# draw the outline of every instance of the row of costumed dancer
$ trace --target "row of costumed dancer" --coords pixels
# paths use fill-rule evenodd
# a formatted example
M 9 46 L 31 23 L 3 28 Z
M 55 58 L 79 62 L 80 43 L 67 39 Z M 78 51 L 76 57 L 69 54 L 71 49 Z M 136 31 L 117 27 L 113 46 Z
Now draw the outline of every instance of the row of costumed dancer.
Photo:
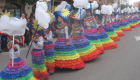
M 88 61 L 92 60 L 96 58 L 101 54 L 103 54 L 105 49 L 106 50 L 113 49 L 117 47 L 117 44 L 114 42 L 120 40 L 119 36 L 124 36 L 126 35 L 122 32 L 125 31 L 131 31 L 132 28 L 140 26 L 140 17 L 138 9 L 133 7 L 129 8 L 129 7 L 122 10 L 118 9 L 117 3 L 113 4 L 113 6 L 110 5 L 94 6 L 99 4 L 95 1 L 92 3 L 88 3 L 87 7 L 83 9 L 79 9 L 75 14 L 71 15 L 72 11 L 73 11 L 71 7 L 67 2 L 63 1 L 55 8 L 55 11 L 52 16 L 52 20 L 49 25 L 49 28 L 45 29 L 41 28 L 37 21 L 33 23 L 28 23 L 27 26 L 31 29 L 33 34 L 35 34 L 32 38 L 32 42 L 30 43 L 29 48 L 33 48 L 31 52 L 32 58 L 32 69 L 28 66 L 27 66 L 25 61 L 24 60 L 20 58 L 20 48 L 19 44 L 23 44 L 23 37 L 21 36 L 16 36 L 14 39 L 15 44 L 13 44 L 13 38 L 7 34 L 9 43 L 8 41 L 7 47 L 8 47 L 11 60 L 13 51 L 14 53 L 14 66 L 12 66 L 12 62 L 10 59 L 10 61 L 5 68 L 1 71 L 0 76 L 0 80 L 47 80 L 49 76 L 50 75 L 54 74 L 55 69 L 56 67 L 60 68 L 77 69 L 81 69 L 85 67 L 85 62 Z M 71 25 L 72 30 L 70 35 L 68 35 L 69 22 L 69 18 L 71 18 L 73 22 L 74 21 Z M 56 42 L 53 45 L 53 39 L 52 35 L 54 30 L 58 35 Z M 52 24 L 55 19 L 58 23 L 56 30 L 52 25 Z M 36 29 L 37 25 L 40 28 Z

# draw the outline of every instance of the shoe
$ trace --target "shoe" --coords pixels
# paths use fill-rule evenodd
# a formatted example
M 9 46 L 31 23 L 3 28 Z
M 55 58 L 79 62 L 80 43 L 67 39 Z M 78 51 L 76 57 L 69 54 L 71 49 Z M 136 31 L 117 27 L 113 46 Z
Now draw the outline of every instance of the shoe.
M 53 75 L 55 73 L 53 72 L 49 72 L 50 75 Z

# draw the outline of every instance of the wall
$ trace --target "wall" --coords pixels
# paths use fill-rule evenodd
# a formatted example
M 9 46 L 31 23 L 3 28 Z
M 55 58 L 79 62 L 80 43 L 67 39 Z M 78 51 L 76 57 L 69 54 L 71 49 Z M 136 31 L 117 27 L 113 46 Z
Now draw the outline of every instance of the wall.
M 6 3 L 6 0 L 0 0 L 0 6 L 3 6 L 4 7 Z M 0 8 L 0 13 L 1 13 L 3 9 Z
M 140 2 L 140 1 L 133 3 L 134 8 L 135 7 L 138 7 L 138 5 Z

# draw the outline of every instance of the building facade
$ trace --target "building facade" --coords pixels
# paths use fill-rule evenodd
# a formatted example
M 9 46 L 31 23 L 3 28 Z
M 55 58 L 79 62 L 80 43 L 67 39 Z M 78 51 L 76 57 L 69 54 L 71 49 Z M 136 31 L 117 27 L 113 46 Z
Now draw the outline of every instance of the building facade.
M 134 2 L 133 5 L 134 7 L 138 7 L 138 6 L 140 3 L 140 1 L 136 2 Z

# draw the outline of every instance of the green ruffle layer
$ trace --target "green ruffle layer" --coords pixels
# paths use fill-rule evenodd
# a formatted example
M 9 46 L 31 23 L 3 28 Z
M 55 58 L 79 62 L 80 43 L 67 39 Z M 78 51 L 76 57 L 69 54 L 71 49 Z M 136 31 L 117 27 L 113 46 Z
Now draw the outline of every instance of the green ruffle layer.
M 69 51 L 56 51 L 53 53 L 57 56 L 71 56 L 77 54 L 76 48 L 75 50 Z
M 84 48 L 76 49 L 78 53 L 79 52 L 84 52 L 92 48 L 93 46 L 91 43 L 90 45 Z
M 23 77 L 21 77 L 14 79 L 2 79 L 0 76 L 0 80 L 29 80 L 33 77 L 33 73 L 31 72 L 29 73 L 27 73 L 29 74 Z
M 109 35 L 113 35 L 117 33 L 113 31 L 114 32 L 105 32 Z
M 99 40 L 89 40 L 91 44 L 92 43 L 101 43 L 101 41 Z
M 110 37 L 106 37 L 108 38 L 100 39 L 101 42 L 105 42 L 111 40 Z
M 33 68 L 42 69 L 45 67 L 45 64 L 39 65 L 36 64 L 32 64 L 32 66 Z
M 44 58 L 48 60 L 54 60 L 54 56 L 49 57 L 45 56 Z
M 119 28 L 114 28 L 115 31 L 122 30 Z

